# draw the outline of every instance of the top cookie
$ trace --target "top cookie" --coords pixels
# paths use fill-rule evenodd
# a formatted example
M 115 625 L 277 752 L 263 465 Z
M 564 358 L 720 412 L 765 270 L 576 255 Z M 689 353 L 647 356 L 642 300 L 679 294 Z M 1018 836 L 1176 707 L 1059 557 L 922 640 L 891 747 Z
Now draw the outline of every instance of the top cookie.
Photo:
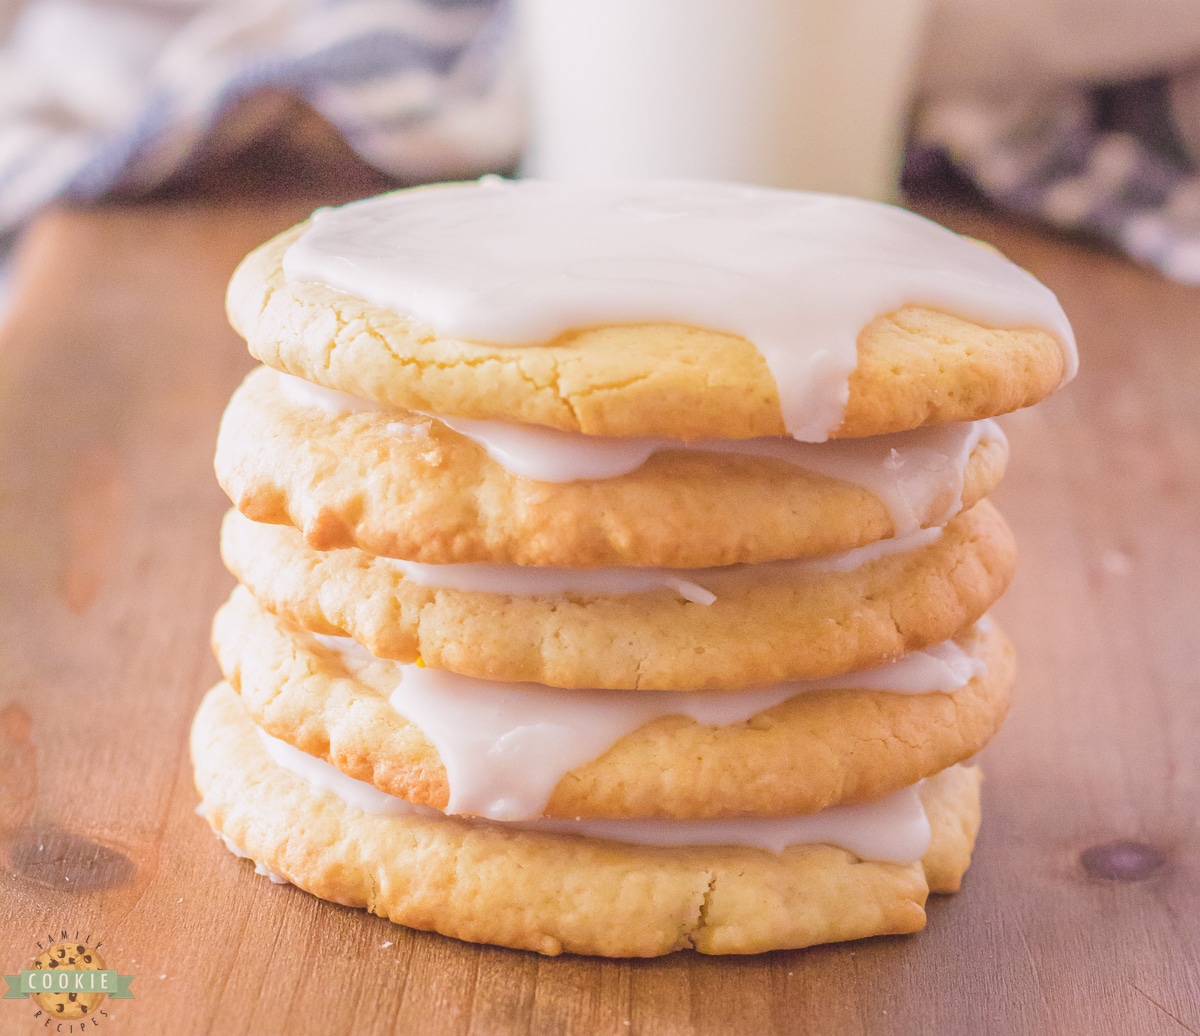
M 897 432 L 927 423 L 978 420 L 1037 402 L 1075 372 L 1075 351 L 1069 325 L 1052 293 L 996 252 L 905 211 L 859 200 L 723 184 L 675 183 L 596 187 L 491 180 L 417 188 L 322 212 L 252 252 L 235 273 L 227 296 L 230 319 L 262 362 L 310 381 L 389 404 L 441 415 L 520 422 L 597 435 L 645 435 L 684 439 L 789 435 L 807 442 Z

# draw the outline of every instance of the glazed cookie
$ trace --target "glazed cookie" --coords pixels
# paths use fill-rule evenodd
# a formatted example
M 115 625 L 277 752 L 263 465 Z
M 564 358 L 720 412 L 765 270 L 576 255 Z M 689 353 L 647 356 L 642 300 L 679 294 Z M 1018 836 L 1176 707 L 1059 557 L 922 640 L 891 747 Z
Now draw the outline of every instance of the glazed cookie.
M 1052 294 L 1001 256 L 899 209 L 847 199 L 816 199 L 825 208 L 810 221 L 814 196 L 720 185 L 651 185 L 633 189 L 638 198 L 525 182 L 424 188 L 358 203 L 289 230 L 252 253 L 234 274 L 226 301 L 231 321 L 261 361 L 311 381 L 402 407 L 469 418 L 514 421 L 597 435 L 658 435 L 682 439 L 796 435 L 809 441 L 895 432 L 937 422 L 971 421 L 1030 405 L 1053 391 L 1074 369 L 1074 342 Z M 735 227 L 705 221 L 715 208 L 737 206 L 748 203 Z M 803 432 L 787 414 L 828 410 L 816 427 Z M 622 218 L 640 205 L 658 212 L 617 234 Z M 445 211 L 441 229 L 423 208 Z M 973 321 L 949 314 L 971 312 L 990 318 Z M 812 368 L 796 360 L 812 352 Z M 777 219 L 763 207 L 781 206 Z
M 939 862 L 926 873 L 921 864 L 865 862 L 846 850 L 823 844 L 795 845 L 778 852 L 734 846 L 656 848 L 445 817 L 368 813 L 274 763 L 234 692 L 220 684 L 204 700 L 193 724 L 191 743 L 196 782 L 208 822 L 231 845 L 266 868 L 319 897 L 368 910 L 413 928 L 554 955 L 564 951 L 609 956 L 652 956 L 690 947 L 705 953 L 749 953 L 921 929 L 927 891 L 957 888 L 978 824 L 978 771 L 956 767 L 927 781 L 920 792 L 933 830 L 926 856 Z
M 942 522 L 983 497 L 1002 477 L 1008 446 L 997 428 L 976 429 L 978 442 L 958 438 L 961 459 L 938 454 L 934 465 L 919 433 L 906 466 L 902 436 L 876 447 L 873 475 L 881 481 L 887 464 L 900 469 L 891 485 L 892 509 L 870 490 L 772 457 L 676 450 L 655 453 L 639 468 L 617 477 L 564 482 L 539 481 L 510 473 L 475 442 L 435 420 L 405 412 L 373 411 L 335 414 L 288 399 L 275 372 L 264 368 L 252 373 L 232 397 L 221 424 L 215 464 L 219 482 L 241 512 L 259 522 L 293 524 L 320 551 L 357 545 L 371 553 L 433 564 L 483 562 L 585 567 L 607 565 L 697 567 L 830 554 Z M 809 451 L 863 449 L 860 444 L 793 445 Z
M 296 529 L 252 523 L 232 511 L 222 527 L 222 553 L 228 567 L 268 609 L 316 633 L 351 636 L 377 656 L 411 663 L 421 656 L 428 664 L 476 677 L 574 687 L 659 690 L 735 689 L 793 679 L 815 679 L 875 665 L 890 657 L 948 639 L 981 616 L 1007 587 L 1017 560 L 1011 533 L 991 503 L 983 501 L 939 530 L 925 530 L 913 540 L 888 541 L 833 559 L 633 575 L 652 580 L 638 593 L 604 593 L 595 588 L 529 590 L 525 595 L 423 586 L 394 561 L 350 549 L 322 553 L 308 548 Z M 630 578 L 629 571 L 600 572 L 601 580 Z M 442 578 L 438 570 L 420 569 L 419 578 Z M 539 580 L 553 574 L 518 572 Z
M 909 785 L 977 753 L 996 732 L 1008 708 L 1015 666 L 1009 641 L 990 623 L 967 631 L 932 655 L 908 656 L 874 672 L 808 685 L 702 695 L 575 691 L 467 680 L 372 658 L 360 649 L 340 650 L 261 610 L 244 588 L 238 588 L 214 620 L 214 647 L 223 672 L 255 723 L 272 735 L 389 794 L 438 809 L 508 819 L 532 816 L 611 818 L 809 814 L 838 803 L 870 801 Z M 510 745 L 519 743 L 516 781 L 508 769 Z

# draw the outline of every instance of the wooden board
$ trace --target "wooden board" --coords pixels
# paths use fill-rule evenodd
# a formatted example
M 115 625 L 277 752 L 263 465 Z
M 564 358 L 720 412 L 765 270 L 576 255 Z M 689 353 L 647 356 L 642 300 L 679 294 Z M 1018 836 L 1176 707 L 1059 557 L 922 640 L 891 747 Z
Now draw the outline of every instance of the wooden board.
M 64 929 L 101 941 L 110 967 L 134 976 L 134 1000 L 110 1001 L 96 1031 L 117 1034 L 539 1034 L 1000 1033 L 1173 1034 L 1200 1031 L 1200 536 L 1200 293 L 1165 283 L 1115 258 L 973 216 L 950 213 L 956 225 L 995 242 L 1057 289 L 1080 334 L 1084 371 L 1068 393 L 1007 422 L 1015 459 L 997 498 L 1023 546 L 1023 569 L 997 612 L 1021 651 L 1020 697 L 1008 725 L 986 753 L 985 826 L 963 894 L 931 903 L 929 929 L 915 936 L 739 959 L 680 954 L 648 962 L 548 959 L 416 933 L 269 883 L 226 852 L 197 817 L 185 745 L 190 714 L 218 673 L 207 646 L 209 618 L 232 584 L 217 560 L 216 532 L 225 503 L 211 475 L 211 452 L 221 406 L 251 362 L 222 318 L 222 286 L 240 254 L 307 208 L 290 202 L 273 208 L 159 207 L 49 216 L 24 240 L 15 299 L 0 342 L 0 972 L 25 968 L 39 938 Z M 30 1001 L 0 1001 L 0 1032 L 46 1032 Z

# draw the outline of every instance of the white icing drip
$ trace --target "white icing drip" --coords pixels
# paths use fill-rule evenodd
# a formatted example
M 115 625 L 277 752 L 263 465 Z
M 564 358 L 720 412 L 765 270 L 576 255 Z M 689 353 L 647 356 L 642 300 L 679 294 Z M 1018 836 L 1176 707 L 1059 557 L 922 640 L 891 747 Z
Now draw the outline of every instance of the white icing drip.
M 377 559 L 396 566 L 417 585 L 469 592 L 497 593 L 518 596 L 550 596 L 568 593 L 607 595 L 639 594 L 669 588 L 685 600 L 707 606 L 717 599 L 716 589 L 752 572 L 764 576 L 784 572 L 798 578 L 830 572 L 847 573 L 888 555 L 919 549 L 937 541 L 942 531 L 938 526 L 904 536 L 883 540 L 846 552 L 822 557 L 699 569 L 675 569 L 644 567 L 602 567 L 590 569 L 558 568 L 485 563 L 468 563 L 435 565 L 388 558 Z
M 613 478 L 637 470 L 656 452 L 667 448 L 688 449 L 687 443 L 660 438 L 591 436 L 532 425 L 429 415 L 483 447 L 491 459 L 514 475 L 540 481 L 560 483 Z
M 430 324 L 439 334 L 495 343 L 543 343 L 568 330 L 607 324 L 672 321 L 737 333 L 756 345 L 773 374 L 788 434 L 803 441 L 822 442 L 842 421 L 860 330 L 874 318 L 912 304 L 935 308 L 993 327 L 1041 327 L 1058 337 L 1071 378 L 1077 365 L 1073 332 L 1052 292 L 998 253 L 902 209 L 862 200 L 733 184 L 691 182 L 585 185 L 488 179 L 478 183 L 443 185 L 399 192 L 315 213 L 310 227 L 286 252 L 283 265 L 287 280 L 323 283 Z
M 944 523 L 960 509 L 965 470 L 974 447 L 982 440 L 1005 441 L 999 425 L 993 420 L 925 427 L 897 434 L 813 444 L 782 438 L 682 441 L 658 438 L 588 436 L 529 425 L 428 416 L 484 447 L 491 459 L 516 476 L 557 483 L 611 478 L 633 472 L 657 452 L 686 451 L 772 458 L 864 488 L 881 500 L 888 510 L 899 536 L 928 525 Z M 281 391 L 293 404 L 318 406 L 331 415 L 378 409 L 378 404 L 338 391 L 314 385 L 289 375 L 280 375 Z M 394 422 L 386 426 L 390 434 L 428 436 L 428 425 Z
M 911 786 L 873 802 L 830 807 L 813 815 L 776 818 L 737 818 L 683 821 L 648 819 L 597 820 L 539 820 L 539 829 L 635 844 L 662 846 L 715 845 L 748 845 L 780 853 L 790 845 L 811 844 L 832 844 L 866 860 L 908 863 L 921 859 L 928 847 L 932 831 L 916 786 Z
M 284 397 L 294 404 L 304 406 L 316 406 L 331 415 L 340 416 L 348 413 L 378 411 L 393 409 L 374 401 L 309 382 L 298 377 L 277 371 L 279 390 Z
M 419 424 L 415 424 L 403 421 L 392 421 L 385 426 L 385 431 L 390 435 L 400 438 L 426 439 L 430 438 L 430 425 L 428 421 Z
M 581 569 L 522 566 L 505 564 L 471 563 L 434 565 L 389 559 L 402 570 L 406 578 L 419 585 L 455 590 L 507 594 L 519 596 L 550 596 L 568 593 L 591 594 L 636 594 L 671 588 L 684 600 L 707 606 L 716 601 L 716 595 L 702 586 L 669 569 L 621 567 Z
M 844 849 L 865 860 L 910 863 L 921 859 L 930 841 L 930 825 L 915 785 L 869 803 L 834 806 L 808 816 L 703 820 L 569 820 L 543 819 L 510 825 L 525 832 L 565 834 L 633 844 L 664 846 L 729 845 L 754 847 L 777 853 L 792 845 L 831 844 Z M 446 820 L 442 812 L 381 793 L 370 785 L 349 777 L 328 764 L 258 730 L 261 741 L 275 763 L 319 790 L 330 792 L 351 806 L 370 813 Z M 494 821 L 474 820 L 480 824 Z
M 259 862 L 255 861 L 254 869 L 256 874 L 267 877 L 273 884 L 290 884 L 289 879 L 278 874 Z
M 349 805 L 366 813 L 378 815 L 405 815 L 431 817 L 445 816 L 440 811 L 386 794 L 368 783 L 350 777 L 328 763 L 304 752 L 284 741 L 271 736 L 261 728 L 255 728 L 267 753 L 277 765 L 302 778 L 317 790 L 331 792 Z
M 216 833 L 230 853 L 241 859 L 250 859 L 254 864 L 255 873 L 267 877 L 273 884 L 291 884 L 290 880 L 272 871 L 263 864 L 257 861 L 253 861 L 252 857 L 238 846 L 224 833 L 217 831 Z
M 821 690 L 860 689 L 910 694 L 957 690 L 987 670 L 985 664 L 949 640 L 925 651 L 915 651 L 876 668 L 819 680 L 787 682 L 753 690 L 722 692 L 567 690 L 526 683 L 505 683 L 471 678 L 440 669 L 391 663 L 398 683 L 389 700 L 396 711 L 417 726 L 438 751 L 449 782 L 448 812 L 509 821 L 541 816 L 553 791 L 566 773 L 598 757 L 623 736 L 662 716 L 681 715 L 710 726 L 741 723 L 800 694 Z M 319 642 L 340 653 L 352 674 L 363 664 L 378 662 L 350 638 L 318 637 Z
M 819 445 L 796 443 L 798 453 L 792 462 L 808 470 L 857 485 L 869 491 L 885 505 L 893 522 L 895 536 L 904 536 L 928 525 L 942 525 L 961 510 L 965 471 L 973 450 L 982 440 L 1005 442 L 1004 432 L 994 420 L 922 427 L 908 432 L 860 439 L 833 441 Z
M 251 859 L 251 857 L 239 847 L 227 836 L 221 832 L 216 832 L 218 836 L 229 852 L 241 859 Z
M 274 738 L 258 727 L 258 732 L 268 752 L 276 763 L 293 772 L 299 772 L 298 767 L 308 767 L 304 774 L 306 780 L 318 789 L 332 792 L 350 804 L 366 813 L 385 814 L 398 812 L 396 804 L 404 801 L 380 791 L 371 784 L 350 778 L 337 769 L 281 740 Z M 410 803 L 405 803 L 410 812 L 419 813 L 427 808 Z
M 829 572 L 843 573 L 853 571 L 885 557 L 927 547 L 939 539 L 943 531 L 942 526 L 933 526 L 903 536 L 881 540 L 843 553 L 813 558 L 788 559 L 751 565 L 738 565 L 694 571 L 712 573 L 705 578 L 712 585 L 718 587 L 732 577 L 753 573 L 761 575 L 787 573 L 800 577 Z
M 309 633 L 312 638 L 326 648 L 339 654 L 345 662 L 353 667 L 387 660 L 379 659 L 351 637 Z
M 707 439 L 688 442 L 659 438 L 587 436 L 527 425 L 437 417 L 445 425 L 483 446 L 491 459 L 514 475 L 554 483 L 612 478 L 635 471 L 657 452 L 686 451 L 772 458 L 867 489 L 887 506 L 898 536 L 930 524 L 941 524 L 959 510 L 965 470 L 973 449 L 983 439 L 1004 442 L 1004 434 L 995 420 L 931 426 L 895 434 L 815 444 L 782 438 L 734 440 Z

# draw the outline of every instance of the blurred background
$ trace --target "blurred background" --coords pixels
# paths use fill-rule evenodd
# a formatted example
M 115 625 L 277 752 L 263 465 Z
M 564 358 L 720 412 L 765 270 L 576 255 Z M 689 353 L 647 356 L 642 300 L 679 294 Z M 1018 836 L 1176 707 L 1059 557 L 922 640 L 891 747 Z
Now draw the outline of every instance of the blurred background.
M 878 198 L 967 199 L 1113 247 L 1177 280 L 1200 284 L 1200 4 L 1180 0 L 653 0 L 0 0 L 0 240 L 8 243 L 48 204 L 217 195 L 242 199 L 308 191 L 333 181 L 346 198 L 400 185 L 496 172 L 564 177 L 709 176 L 858 194 Z

